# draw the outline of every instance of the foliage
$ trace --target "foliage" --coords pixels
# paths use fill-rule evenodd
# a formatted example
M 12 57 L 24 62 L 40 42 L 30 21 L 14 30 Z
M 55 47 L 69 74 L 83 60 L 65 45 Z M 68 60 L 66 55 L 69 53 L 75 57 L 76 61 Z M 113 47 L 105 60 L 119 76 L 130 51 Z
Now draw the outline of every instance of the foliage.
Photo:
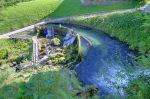
M 147 55 L 144 54 L 143 54 L 139 55 L 139 56 L 135 58 L 139 63 L 140 64 L 142 64 L 147 67 L 150 68 L 150 54 L 145 54 Z
M 3 7 L 5 7 L 15 5 L 18 3 L 23 2 L 32 1 L 30 0 L 0 0 L 0 8 Z
M 145 22 L 143 23 L 144 31 L 145 33 L 149 33 L 150 35 L 150 30 L 149 32 L 150 28 L 150 18 L 148 14 L 147 16 L 143 17 L 145 18 Z
M 142 76 L 138 78 L 137 79 L 132 81 L 128 88 L 126 89 L 127 91 L 127 98 L 130 99 L 149 99 L 150 97 L 150 83 L 149 79 L 150 81 L 150 77 L 146 76 Z
M 134 0 L 140 3 L 138 4 L 143 4 L 141 5 L 145 4 L 147 4 L 145 3 L 149 0 Z
M 53 53 L 55 54 L 51 54 L 49 62 L 51 65 L 51 63 L 59 65 L 57 64 L 63 64 L 65 62 L 65 58 L 63 53 Z
M 66 63 L 71 62 L 74 64 L 78 63 L 77 62 L 81 61 L 81 57 L 78 53 L 78 46 L 70 45 L 66 47 L 65 50 L 65 61 Z
M 62 99 L 92 99 L 88 97 L 86 98 L 84 96 L 81 98 L 77 96 L 76 95 L 77 92 L 83 90 L 83 88 L 81 87 L 79 82 L 75 76 L 73 72 L 69 72 L 68 70 L 62 70 L 58 71 L 50 69 L 45 67 L 45 68 L 38 70 L 37 74 L 34 74 L 33 71 L 26 70 L 26 71 L 15 72 L 12 70 L 10 70 L 0 71 L 0 83 L 1 81 L 0 90 L 0 97 L 6 99 L 4 98 L 27 99 L 34 99 L 32 98 L 38 99 L 36 98 L 42 99 L 40 98 L 49 99 L 60 99 L 60 96 Z M 97 98 L 92 98 L 95 99 Z
M 54 37 L 51 41 L 51 45 L 52 44 L 55 46 L 59 46 L 60 44 L 60 39 L 59 39 L 55 37 L 55 39 Z
M 80 4 L 80 0 L 41 0 L 32 0 L 34 1 L 20 3 L 14 6 L 8 7 L 0 12 L 0 34 L 14 30 L 25 26 L 30 25 L 40 20 L 50 18 L 64 17 L 65 16 L 77 15 L 100 12 L 107 11 L 115 10 L 120 9 L 132 8 L 138 5 L 137 4 L 137 3 L 130 2 L 125 4 L 121 4 L 121 3 L 116 5 L 116 4 L 107 5 L 95 6 L 85 6 Z M 70 8 L 68 9 L 65 8 Z M 6 0 L 8 1 L 10 0 Z
M 20 62 L 25 59 L 31 59 L 31 53 L 32 55 L 31 50 L 31 42 L 27 40 L 21 40 L 9 39 L 5 39 L 7 40 L 2 39 L 1 41 L 0 39 L 0 47 L 1 45 L 0 50 L 0 61 L 6 61 L 3 63 L 10 63 L 18 61 Z

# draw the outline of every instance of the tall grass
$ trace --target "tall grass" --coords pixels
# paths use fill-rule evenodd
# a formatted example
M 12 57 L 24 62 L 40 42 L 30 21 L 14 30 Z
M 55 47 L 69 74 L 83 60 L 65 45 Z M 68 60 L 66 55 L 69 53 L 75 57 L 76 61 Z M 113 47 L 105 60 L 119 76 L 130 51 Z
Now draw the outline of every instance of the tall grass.
M 25 40 L 17 40 L 13 39 L 15 40 L 9 39 L 1 39 L 0 42 L 0 47 L 1 45 L 0 50 L 0 56 L 1 54 L 0 59 L 0 66 L 3 64 L 7 64 L 15 62 L 20 62 L 24 59 L 31 59 L 31 45 L 32 47 L 31 41 Z

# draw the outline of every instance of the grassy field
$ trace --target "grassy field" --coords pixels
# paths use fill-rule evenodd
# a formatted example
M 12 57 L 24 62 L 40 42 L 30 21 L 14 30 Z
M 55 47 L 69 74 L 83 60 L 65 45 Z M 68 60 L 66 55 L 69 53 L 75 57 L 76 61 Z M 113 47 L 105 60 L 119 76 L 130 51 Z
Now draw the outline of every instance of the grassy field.
M 0 34 L 2 34 L 10 31 L 15 30 L 22 27 L 29 25 L 41 20 L 48 18 L 54 18 L 67 16 L 76 15 L 86 14 L 90 13 L 94 13 L 98 12 L 115 10 L 120 9 L 132 8 L 138 5 L 137 3 L 130 2 L 123 4 L 114 4 L 108 5 L 90 6 L 85 6 L 81 5 L 79 0 L 42 0 L 32 0 L 34 1 L 20 3 L 14 6 L 8 7 L 4 10 L 0 11 Z

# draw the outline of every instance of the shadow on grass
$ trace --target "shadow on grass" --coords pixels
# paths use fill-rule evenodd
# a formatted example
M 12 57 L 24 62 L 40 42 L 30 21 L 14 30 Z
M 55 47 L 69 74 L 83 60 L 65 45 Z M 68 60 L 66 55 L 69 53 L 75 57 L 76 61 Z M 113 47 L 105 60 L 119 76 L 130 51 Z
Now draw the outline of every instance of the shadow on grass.
M 75 96 L 74 93 L 76 93 L 72 90 L 75 89 L 80 89 L 80 86 L 78 86 L 77 79 L 73 78 L 74 79 L 68 79 L 68 77 L 65 77 L 65 76 L 62 72 L 58 71 L 52 71 L 48 72 L 44 72 L 36 74 L 35 74 L 30 78 L 28 82 L 23 82 L 17 83 L 15 82 L 9 85 L 7 85 L 1 88 L 0 91 L 0 99 L 14 98 L 27 99 L 39 98 L 54 99 L 61 99 L 58 97 L 61 97 L 63 99 L 71 99 Z M 72 89 L 69 89 L 70 86 Z
M 81 4 L 80 1 L 81 0 L 64 0 L 60 6 L 52 13 L 51 13 L 42 19 L 49 18 L 55 18 L 69 16 L 77 15 L 86 14 L 100 12 L 112 11 L 113 10 L 126 9 L 133 8 L 138 6 L 138 3 L 136 2 L 132 2 L 120 3 L 114 4 L 98 5 L 92 5 L 86 6 Z

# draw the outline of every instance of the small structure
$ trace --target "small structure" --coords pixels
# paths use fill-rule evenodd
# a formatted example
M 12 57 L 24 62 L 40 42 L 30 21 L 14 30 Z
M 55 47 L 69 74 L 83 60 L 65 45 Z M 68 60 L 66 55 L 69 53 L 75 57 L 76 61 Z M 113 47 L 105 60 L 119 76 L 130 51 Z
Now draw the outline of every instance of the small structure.
M 132 0 L 80 0 L 81 4 L 86 5 L 93 5 L 104 4 L 108 4 L 117 3 L 130 1 Z
M 37 66 L 38 62 L 38 50 L 39 52 L 38 48 L 38 44 L 37 37 L 32 37 L 33 47 L 33 51 L 32 60 L 32 64 L 33 66 Z

